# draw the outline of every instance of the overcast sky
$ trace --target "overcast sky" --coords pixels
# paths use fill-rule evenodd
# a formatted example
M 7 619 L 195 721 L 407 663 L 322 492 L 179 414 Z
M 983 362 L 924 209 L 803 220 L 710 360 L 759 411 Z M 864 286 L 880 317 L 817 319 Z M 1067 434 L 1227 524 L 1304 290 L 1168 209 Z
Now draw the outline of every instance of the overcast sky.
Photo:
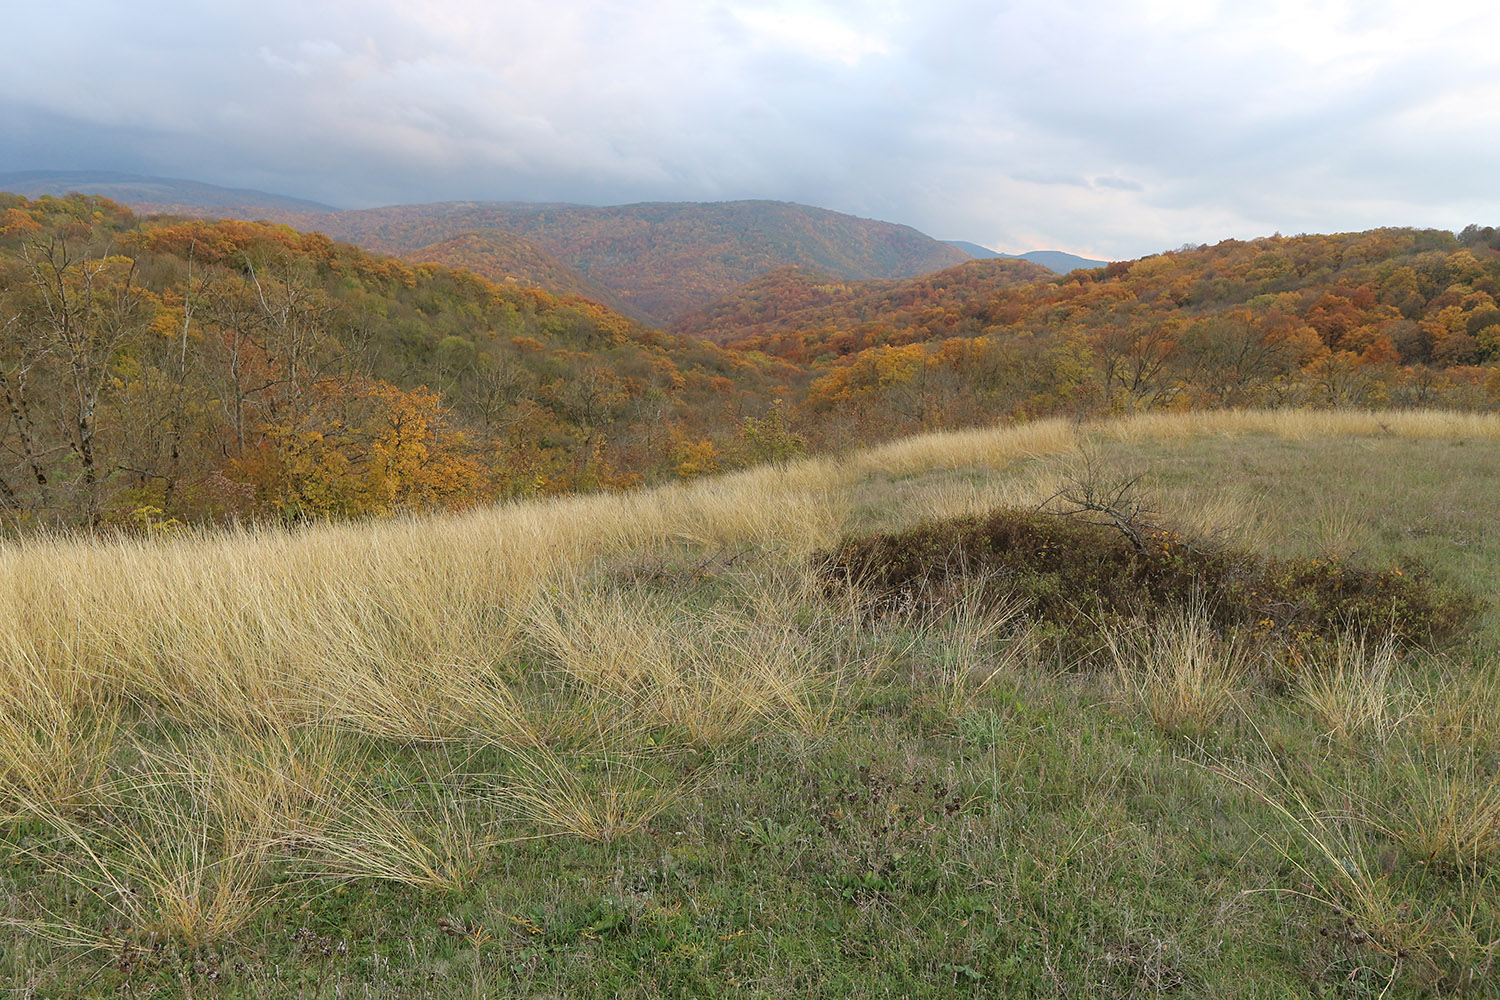
M 967 239 L 1009 252 L 1051 247 L 1115 260 L 1220 238 L 1403 226 L 1500 225 L 1500 14 L 1492 2 L 1358 0 L 1344 3 L 1184 0 L 882 0 L 815 3 L 762 0 L 195 0 L 55 0 L 8 5 L 6 58 L 0 62 L 0 169 L 112 169 L 258 188 L 348 207 L 453 199 L 581 201 L 783 199 L 909 224 L 939 238 Z

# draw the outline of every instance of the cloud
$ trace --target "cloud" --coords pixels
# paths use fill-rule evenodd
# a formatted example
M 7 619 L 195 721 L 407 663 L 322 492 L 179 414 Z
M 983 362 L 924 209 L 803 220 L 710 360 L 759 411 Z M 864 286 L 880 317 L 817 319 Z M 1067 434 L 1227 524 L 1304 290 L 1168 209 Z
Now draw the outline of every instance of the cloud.
M 447 0 L 265 0 L 252 6 L 59 0 L 8 14 L 12 37 L 28 39 L 0 67 L 0 169 L 111 168 L 259 187 L 349 206 L 452 198 L 617 201 L 764 197 L 801 201 L 914 225 L 933 234 L 1022 251 L 1039 245 L 1116 258 L 1231 236 L 1407 224 L 1449 226 L 1498 221 L 1491 169 L 1500 151 L 1500 90 L 1488 49 L 1500 34 L 1500 13 L 1481 3 L 1270 0 L 1253 5 L 1191 0 L 1033 4 L 963 0 L 632 0 L 521 0 L 496 6 Z

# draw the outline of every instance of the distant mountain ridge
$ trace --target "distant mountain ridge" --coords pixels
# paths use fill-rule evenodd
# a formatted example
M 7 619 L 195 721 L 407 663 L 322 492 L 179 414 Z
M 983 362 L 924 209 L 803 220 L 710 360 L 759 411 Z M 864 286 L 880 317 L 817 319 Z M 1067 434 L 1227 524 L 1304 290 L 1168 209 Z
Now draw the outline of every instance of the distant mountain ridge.
M 0 173 L 0 189 L 35 198 L 45 195 L 62 196 L 75 191 L 100 195 L 140 211 L 177 212 L 181 214 L 197 214 L 197 210 L 210 209 L 255 218 L 275 213 L 296 212 L 320 213 L 337 211 L 333 207 L 318 202 L 249 189 L 228 188 L 184 179 L 156 177 L 109 171 L 33 171 Z
M 944 242 L 964 251 L 977 259 L 1016 259 L 1025 260 L 1039 265 L 1055 273 L 1064 274 L 1082 268 L 1089 269 L 1106 266 L 1110 261 L 1087 258 L 1061 251 L 1049 250 L 1037 250 L 1019 254 L 1011 254 L 1001 253 L 971 242 L 958 240 L 949 240 Z
M 452 233 L 482 229 L 501 230 L 525 238 L 591 282 L 606 288 L 643 315 L 663 323 L 708 303 L 765 272 L 788 266 L 808 267 L 849 281 L 910 277 L 962 263 L 967 255 L 908 227 L 785 202 L 735 201 L 712 203 L 646 203 L 602 207 L 562 204 L 455 202 L 335 213 L 318 225 L 331 235 L 374 249 L 409 256 L 414 244 L 427 244 Z
M 453 202 L 344 211 L 302 200 L 187 181 L 94 171 L 0 173 L 0 188 L 33 197 L 76 190 L 103 195 L 139 211 L 281 222 L 411 260 L 435 259 L 498 280 L 591 296 L 657 325 L 704 306 L 747 281 L 780 267 L 801 266 L 851 281 L 908 278 L 961 264 L 969 255 L 906 226 L 786 202 L 648 203 L 614 206 L 504 202 Z M 493 233 L 510 234 L 502 247 Z

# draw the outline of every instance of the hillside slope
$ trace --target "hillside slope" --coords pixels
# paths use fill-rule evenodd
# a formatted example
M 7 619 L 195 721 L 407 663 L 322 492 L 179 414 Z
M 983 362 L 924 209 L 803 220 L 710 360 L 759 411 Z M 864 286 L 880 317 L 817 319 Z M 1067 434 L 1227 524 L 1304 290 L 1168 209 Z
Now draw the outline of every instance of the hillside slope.
M 932 319 L 931 310 L 974 309 L 1009 290 L 1049 280 L 1053 273 L 1039 266 L 1018 260 L 991 259 L 969 261 L 933 274 L 901 280 L 845 281 L 808 269 L 781 269 L 768 273 L 701 309 L 680 317 L 671 327 L 675 332 L 720 343 L 753 341 L 758 346 L 767 336 L 794 331 L 826 334 L 832 347 L 845 331 L 872 323 L 899 327 Z M 952 335 L 964 332 L 957 329 L 945 332 Z
M 653 203 L 605 207 L 503 203 L 454 203 L 397 207 L 338 213 L 320 223 L 335 236 L 386 252 L 404 254 L 456 231 L 498 229 L 520 235 L 658 322 L 667 321 L 770 270 L 795 264 L 848 280 L 906 277 L 961 263 L 968 255 L 906 227 L 783 202 L 746 201 L 719 203 Z
M 1295 406 L 1379 405 L 1492 407 L 1500 404 L 1500 240 L 1493 229 L 1470 227 L 1463 232 L 1393 229 L 1330 235 L 1235 240 L 1003 287 L 964 279 L 988 266 L 1030 267 L 1015 261 L 980 261 L 861 297 L 844 292 L 811 299 L 804 290 L 784 297 L 799 308 L 760 310 L 755 302 L 729 303 L 680 327 L 744 351 L 775 355 L 819 373 L 809 390 L 808 411 L 823 413 L 826 431 L 845 441 L 885 428 L 918 429 L 1056 412 L 1264 404 Z
M 1436 591 L 1413 563 L 1427 561 L 1440 585 L 1500 592 L 1500 520 L 1492 515 L 1500 420 L 1491 414 L 1277 411 L 1036 423 L 906 439 L 834 460 L 787 462 L 652 491 L 517 502 L 434 516 L 197 534 L 158 530 L 135 537 L 43 537 L 0 548 L 0 864 L 5 872 L 0 980 L 38 984 L 37 996 L 645 997 L 1496 997 L 1500 846 L 1493 818 L 1500 718 L 1495 607 L 1471 642 L 1436 652 L 1377 633 L 1312 640 L 1269 620 L 1233 630 L 1204 619 L 1194 577 L 1178 578 L 1173 610 L 1123 621 L 1094 620 L 1094 593 L 1079 594 L 1081 654 L 1059 657 L 1067 633 L 1030 613 L 1066 584 L 1050 567 L 1083 564 L 1097 581 L 1219 553 L 1232 572 L 1270 564 L 1324 588 L 1302 594 L 1322 601 Z M 828 572 L 820 553 L 902 537 L 901 566 L 945 574 L 976 553 L 944 545 L 944 530 L 972 529 L 1003 507 L 1090 547 L 1008 546 L 1016 573 L 950 575 L 943 591 L 895 605 Z M 1129 478 L 1173 525 L 1202 532 L 1196 553 L 1153 533 L 1159 554 L 1129 554 L 1119 531 L 1034 511 L 1089 467 L 1098 484 Z M 1030 577 L 1042 590 L 995 589 Z
M 494 281 L 541 289 L 557 295 L 581 297 L 645 322 L 646 317 L 605 287 L 589 280 L 542 250 L 532 241 L 502 230 L 485 230 L 459 233 L 434 243 L 401 253 L 400 258 L 418 263 L 431 262 L 468 270 Z
M 0 196 L 0 388 L 9 418 L 0 423 L 0 503 L 20 524 L 127 523 L 140 516 L 198 520 L 359 515 L 430 506 L 459 506 L 497 497 L 636 484 L 648 479 L 709 471 L 721 460 L 710 436 L 728 447 L 799 369 L 777 360 L 742 356 L 703 342 L 657 331 L 587 300 L 504 284 L 436 264 L 410 264 L 279 225 L 140 218 L 104 199 Z

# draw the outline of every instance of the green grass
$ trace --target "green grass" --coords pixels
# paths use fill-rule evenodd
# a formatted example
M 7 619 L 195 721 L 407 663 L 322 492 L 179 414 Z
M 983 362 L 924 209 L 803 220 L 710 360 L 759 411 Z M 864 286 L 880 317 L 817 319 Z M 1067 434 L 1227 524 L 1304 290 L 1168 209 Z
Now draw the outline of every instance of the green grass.
M 808 546 L 668 539 L 591 556 L 567 580 L 510 607 L 486 671 L 465 667 L 459 678 L 484 678 L 483 711 L 463 712 L 463 685 L 442 679 L 441 715 L 386 727 L 348 697 L 293 706 L 286 719 L 186 711 L 152 687 L 104 702 L 39 700 L 13 758 L 52 767 L 36 781 L 9 780 L 0 840 L 0 982 L 32 997 L 1198 997 L 1500 996 L 1500 681 L 1500 563 L 1495 442 L 1349 436 L 1293 441 L 1258 433 L 1126 441 L 1094 434 L 1096 468 L 1141 479 L 1165 517 L 1231 513 L 1224 533 L 1266 555 L 1342 554 L 1375 565 L 1425 562 L 1440 580 L 1467 587 L 1487 602 L 1479 637 L 1441 655 L 1346 646 L 1286 685 L 1255 663 L 1208 664 L 1213 646 L 1188 621 L 1122 638 L 1093 668 L 1054 662 L 1013 610 L 959 603 L 942 616 L 861 614 L 808 578 Z M 862 473 L 830 494 L 849 531 L 907 526 L 920 518 L 1046 498 L 1078 459 L 1054 453 L 1000 465 Z M 374 658 L 361 662 L 361 690 L 419 690 Z M 422 668 L 437 673 L 459 645 L 449 636 Z M 46 741 L 61 724 L 73 741 Z

